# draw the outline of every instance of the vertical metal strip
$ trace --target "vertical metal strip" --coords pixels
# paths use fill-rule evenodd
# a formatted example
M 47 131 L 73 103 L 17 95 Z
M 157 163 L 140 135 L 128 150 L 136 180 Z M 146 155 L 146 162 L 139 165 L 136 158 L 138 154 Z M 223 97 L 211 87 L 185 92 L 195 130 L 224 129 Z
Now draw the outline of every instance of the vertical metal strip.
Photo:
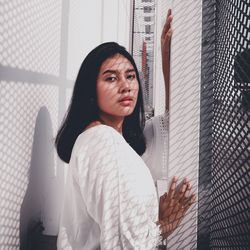
M 200 132 L 199 163 L 199 180 L 198 191 L 199 189 L 198 198 L 198 219 L 197 242 L 197 248 L 203 250 L 210 249 L 210 227 L 211 199 L 211 180 L 212 158 L 212 128 L 213 106 L 213 89 L 215 61 L 215 35 L 216 5 L 216 0 L 203 0 L 202 7 L 202 44 L 201 67 L 201 89 L 200 112 Z

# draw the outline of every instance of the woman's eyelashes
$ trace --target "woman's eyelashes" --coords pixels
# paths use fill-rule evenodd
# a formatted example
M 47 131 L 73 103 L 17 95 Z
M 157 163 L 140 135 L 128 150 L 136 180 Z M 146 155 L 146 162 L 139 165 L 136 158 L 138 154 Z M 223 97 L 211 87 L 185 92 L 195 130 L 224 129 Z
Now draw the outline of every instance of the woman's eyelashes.
M 114 82 L 120 79 L 118 78 L 120 77 L 114 76 L 107 76 L 109 77 L 105 78 L 105 81 L 110 82 Z M 127 80 L 132 81 L 136 78 L 135 74 L 128 74 L 126 77 Z
M 105 81 L 110 82 L 114 82 L 118 79 L 114 76 L 110 76 L 106 78 Z
M 129 74 L 127 77 L 127 79 L 131 81 L 135 79 L 136 78 L 135 74 Z

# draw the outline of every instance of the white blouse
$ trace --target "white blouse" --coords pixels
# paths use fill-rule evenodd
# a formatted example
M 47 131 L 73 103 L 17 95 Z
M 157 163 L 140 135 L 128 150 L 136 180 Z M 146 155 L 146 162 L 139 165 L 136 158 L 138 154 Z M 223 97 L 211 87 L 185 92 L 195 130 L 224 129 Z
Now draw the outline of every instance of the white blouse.
M 169 127 L 169 115 L 167 111 L 162 115 L 156 116 L 147 121 L 144 131 L 144 135 L 146 139 L 146 150 L 142 157 L 148 167 L 155 182 L 161 179 L 168 179 L 168 163 L 169 133 L 168 135 Z
M 73 149 L 69 167 L 64 201 L 57 244 L 58 249 L 76 250 L 107 249 L 155 249 L 158 244 L 160 231 L 158 227 L 155 223 L 158 219 L 158 201 L 155 186 L 150 171 L 142 159 L 129 145 L 122 136 L 117 131 L 110 127 L 105 125 L 99 125 L 90 128 L 78 136 Z

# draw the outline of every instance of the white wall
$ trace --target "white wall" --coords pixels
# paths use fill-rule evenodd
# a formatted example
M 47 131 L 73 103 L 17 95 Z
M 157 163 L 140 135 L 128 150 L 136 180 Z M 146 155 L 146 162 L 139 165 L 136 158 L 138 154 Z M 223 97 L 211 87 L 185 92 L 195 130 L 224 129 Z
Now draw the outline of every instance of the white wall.
M 27 235 L 27 228 L 29 223 L 35 220 L 42 219 L 45 228 L 44 234 L 56 235 L 58 230 L 59 214 L 67 168 L 58 160 L 53 145 L 53 140 L 70 99 L 73 83 L 81 63 L 88 52 L 102 42 L 111 41 L 116 41 L 130 49 L 131 1 L 125 0 L 90 0 L 54 1 L 44 0 L 30 1 L 24 0 L 14 1 L 2 0 L 0 10 L 1 25 L 0 30 L 0 186 L 0 249 L 18 249 L 20 244 L 19 234 L 23 241 Z M 155 114 L 161 114 L 164 110 L 164 88 L 161 67 L 161 59 L 159 39 L 167 8 L 172 5 L 174 17 L 174 29 L 172 53 L 172 70 L 171 75 L 172 89 L 170 119 L 170 138 L 169 175 L 188 176 L 195 182 L 197 181 L 198 167 L 199 107 L 201 16 L 201 0 L 172 1 L 168 0 L 157 0 L 157 28 L 155 54 L 156 61 L 155 68 Z M 170 249 L 182 249 L 186 247 L 195 249 L 196 243 L 196 210 L 193 209 L 181 228 L 169 242 Z
M 14 1 L 2 0 L 0 11 L 1 24 L 0 35 L 0 172 L 0 249 L 19 249 L 20 243 L 20 234 L 22 242 L 26 240 L 28 225 L 32 222 L 41 219 L 45 227 L 44 234 L 57 235 L 63 188 L 67 168 L 58 160 L 53 144 L 53 140 L 70 99 L 73 83 L 81 63 L 88 52 L 103 41 L 116 41 L 129 49 L 130 43 L 130 25 L 131 1 L 123 0 L 92 0 L 52 1 L 46 0 L 28 1 L 24 0 Z
M 94 0 L 90 1 L 86 0 L 77 0 L 73 1 L 70 1 L 69 18 L 68 54 L 67 73 L 67 77 L 70 79 L 75 79 L 79 67 L 84 57 L 96 46 L 103 42 L 115 41 L 124 46 L 129 50 L 130 39 L 131 5 L 131 1 L 121 0 Z
M 180 181 L 186 176 L 194 186 L 193 189 L 198 195 L 198 178 L 199 156 L 199 133 L 200 111 L 200 83 L 201 61 L 201 39 L 202 17 L 202 0 L 157 0 L 156 30 L 155 59 L 155 72 L 154 85 L 155 115 L 164 113 L 165 93 L 163 76 L 161 68 L 161 54 L 160 39 L 162 28 L 165 22 L 168 8 L 172 8 L 173 18 L 172 28 L 173 34 L 171 46 L 170 105 L 169 149 L 168 162 L 168 181 L 174 176 L 178 176 Z M 168 241 L 168 249 L 196 249 L 197 233 L 197 204 L 192 207 L 179 227 L 173 234 Z

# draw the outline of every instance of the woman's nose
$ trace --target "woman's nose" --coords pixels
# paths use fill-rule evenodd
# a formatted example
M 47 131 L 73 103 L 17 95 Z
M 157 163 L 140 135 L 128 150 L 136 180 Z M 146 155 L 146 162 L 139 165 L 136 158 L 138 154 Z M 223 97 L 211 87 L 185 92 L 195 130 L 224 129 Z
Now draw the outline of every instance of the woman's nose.
M 121 80 L 121 91 L 122 93 L 126 92 L 130 92 L 131 88 L 130 84 L 128 80 L 129 79 L 123 78 Z

